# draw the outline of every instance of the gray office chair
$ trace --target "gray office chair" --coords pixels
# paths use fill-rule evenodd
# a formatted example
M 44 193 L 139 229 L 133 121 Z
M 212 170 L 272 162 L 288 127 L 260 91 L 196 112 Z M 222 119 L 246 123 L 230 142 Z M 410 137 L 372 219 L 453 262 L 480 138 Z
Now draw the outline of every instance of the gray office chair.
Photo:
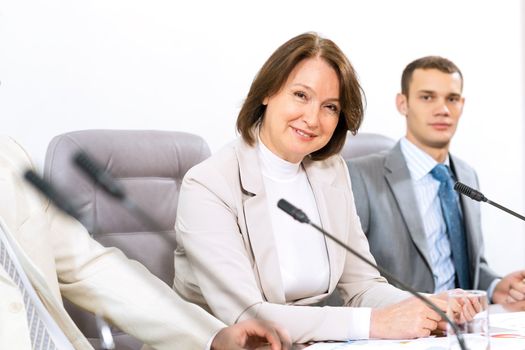
M 360 132 L 354 136 L 348 131 L 345 144 L 340 154 L 347 161 L 351 159 L 386 150 L 392 148 L 395 144 L 394 140 L 386 136 L 380 134 Z
M 188 169 L 210 156 L 209 147 L 201 137 L 183 132 L 151 131 L 87 130 L 66 133 L 55 137 L 48 147 L 45 162 L 44 177 L 76 202 L 77 206 L 87 228 L 102 245 L 119 247 L 129 258 L 137 260 L 147 267 L 152 273 L 171 286 L 174 278 L 173 253 L 175 248 L 174 229 L 178 197 L 181 181 Z M 153 217 L 161 229 L 156 232 L 146 229 L 143 222 L 123 209 L 120 203 L 105 194 L 72 163 L 72 156 L 81 150 L 86 152 L 122 183 L 128 196 Z M 93 315 L 66 301 L 66 308 L 76 323 L 96 349 L 99 345 L 98 333 Z M 114 329 L 115 349 L 130 350 L 141 349 L 141 341 Z

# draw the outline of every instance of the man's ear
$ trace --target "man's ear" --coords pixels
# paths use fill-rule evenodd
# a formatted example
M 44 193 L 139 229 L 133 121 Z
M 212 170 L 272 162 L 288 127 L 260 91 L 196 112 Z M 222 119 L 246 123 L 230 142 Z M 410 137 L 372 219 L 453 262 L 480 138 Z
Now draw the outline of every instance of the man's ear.
M 408 105 L 408 97 L 401 93 L 398 93 L 396 96 L 396 106 L 399 113 L 405 116 L 407 115 Z

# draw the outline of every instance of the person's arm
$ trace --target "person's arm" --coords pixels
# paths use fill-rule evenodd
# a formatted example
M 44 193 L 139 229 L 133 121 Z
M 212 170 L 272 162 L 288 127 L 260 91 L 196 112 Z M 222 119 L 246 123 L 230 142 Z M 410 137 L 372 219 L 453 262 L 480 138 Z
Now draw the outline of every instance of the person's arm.
M 125 257 L 121 251 L 115 248 L 105 248 L 91 238 L 83 226 L 75 220 L 64 215 L 39 196 L 22 178 L 23 172 L 32 166 L 28 156 L 19 145 L 13 142 L 7 144 L 10 148 L 10 159 L 13 171 L 13 186 L 17 192 L 17 203 L 10 203 L 14 208 L 19 208 L 18 213 L 27 213 L 27 217 L 10 219 L 17 228 L 25 247 L 35 263 L 48 280 L 53 279 L 48 284 L 53 293 L 58 296 L 56 288 L 56 278 L 63 296 L 86 310 L 99 313 L 124 331 L 157 349 L 192 348 L 204 348 L 208 339 L 225 325 L 195 305 L 185 302 L 168 286 L 153 275 L 142 265 Z
M 52 224 L 48 234 L 54 246 L 56 268 L 61 292 L 64 297 L 88 311 L 97 312 L 124 331 L 157 349 L 190 348 L 204 348 L 208 339 L 224 325 L 200 308 L 183 300 L 168 286 L 153 275 L 140 263 L 126 258 L 122 252 L 115 248 L 105 248 L 91 238 L 79 223 L 60 214 L 49 208 L 47 214 L 51 216 Z

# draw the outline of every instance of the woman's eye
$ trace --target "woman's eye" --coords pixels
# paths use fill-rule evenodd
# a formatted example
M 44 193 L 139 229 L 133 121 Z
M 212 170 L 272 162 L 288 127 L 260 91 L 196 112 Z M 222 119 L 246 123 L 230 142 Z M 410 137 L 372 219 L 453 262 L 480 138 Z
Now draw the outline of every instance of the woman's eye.
M 307 97 L 307 96 L 304 92 L 300 91 L 298 91 L 294 93 L 294 95 L 302 99 L 306 99 Z
M 338 106 L 334 105 L 327 105 L 326 107 L 333 113 L 338 113 L 339 111 L 339 110 Z

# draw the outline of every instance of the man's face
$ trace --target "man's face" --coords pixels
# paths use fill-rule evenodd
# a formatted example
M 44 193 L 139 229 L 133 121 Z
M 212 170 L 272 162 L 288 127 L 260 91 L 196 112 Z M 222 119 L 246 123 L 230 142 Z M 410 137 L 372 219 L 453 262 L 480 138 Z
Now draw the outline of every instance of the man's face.
M 407 139 L 428 153 L 431 149 L 436 150 L 448 150 L 450 142 L 456 130 L 459 119 L 462 113 L 464 102 L 462 95 L 462 81 L 459 73 L 445 73 L 435 69 L 416 69 L 409 84 L 408 96 L 399 94 L 396 101 L 397 107 L 400 113 L 406 116 L 407 122 Z

